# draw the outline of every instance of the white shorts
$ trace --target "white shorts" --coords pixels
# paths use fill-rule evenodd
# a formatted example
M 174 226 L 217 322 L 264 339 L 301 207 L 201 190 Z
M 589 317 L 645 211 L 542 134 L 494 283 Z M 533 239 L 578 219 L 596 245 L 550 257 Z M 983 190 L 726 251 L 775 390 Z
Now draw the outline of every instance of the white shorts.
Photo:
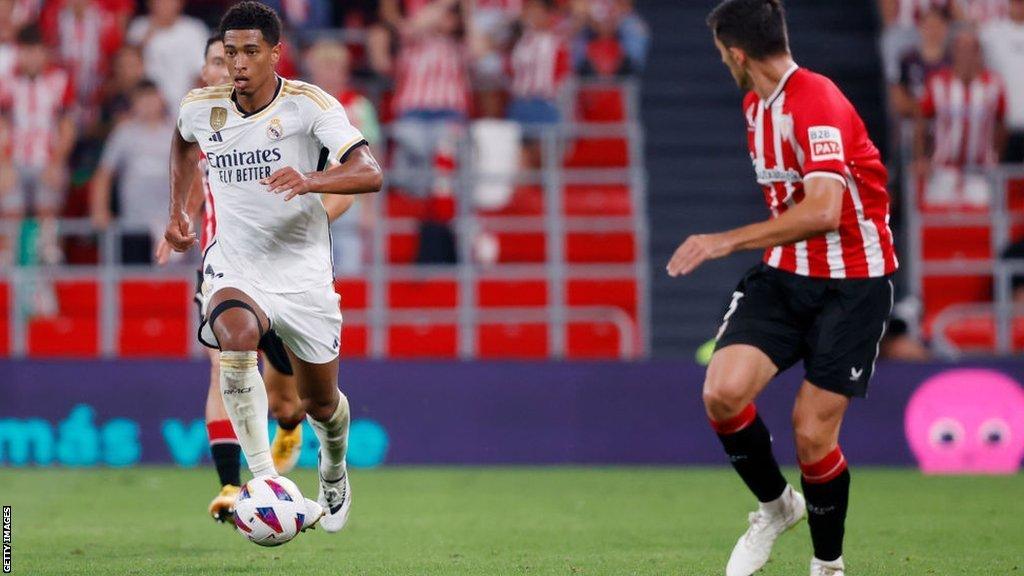
M 340 298 L 331 284 L 297 293 L 276 293 L 265 291 L 246 279 L 227 263 L 216 243 L 209 247 L 203 261 L 203 281 L 201 291 L 203 320 L 199 333 L 199 341 L 208 347 L 219 348 L 214 332 L 207 322 L 210 301 L 215 293 L 226 288 L 235 288 L 249 296 L 267 316 L 273 329 L 297 358 L 313 364 L 323 364 L 331 361 L 339 355 L 342 321 Z

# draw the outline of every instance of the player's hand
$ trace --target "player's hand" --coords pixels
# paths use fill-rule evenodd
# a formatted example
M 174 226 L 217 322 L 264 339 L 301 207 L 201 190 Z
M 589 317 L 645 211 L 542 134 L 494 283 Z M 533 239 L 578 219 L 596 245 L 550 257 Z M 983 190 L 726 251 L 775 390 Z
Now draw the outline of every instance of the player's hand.
M 192 228 L 190 218 L 183 211 L 172 215 L 166 230 L 164 238 L 176 252 L 185 252 L 193 246 L 197 241 L 197 237 Z
M 297 196 L 305 194 L 311 191 L 311 181 L 309 177 L 291 167 L 285 167 L 276 171 L 267 178 L 260 181 L 260 183 L 267 186 L 270 193 L 277 194 L 285 194 L 284 200 L 288 201 Z
M 154 259 L 157 265 L 161 266 L 166 265 L 169 260 L 170 255 L 173 248 L 166 238 L 164 238 L 159 241 L 154 253 Z
M 732 251 L 731 246 L 723 234 L 707 234 L 689 236 L 684 243 L 677 249 L 666 267 L 669 275 L 673 277 L 689 274 L 707 260 L 719 258 L 729 255 Z

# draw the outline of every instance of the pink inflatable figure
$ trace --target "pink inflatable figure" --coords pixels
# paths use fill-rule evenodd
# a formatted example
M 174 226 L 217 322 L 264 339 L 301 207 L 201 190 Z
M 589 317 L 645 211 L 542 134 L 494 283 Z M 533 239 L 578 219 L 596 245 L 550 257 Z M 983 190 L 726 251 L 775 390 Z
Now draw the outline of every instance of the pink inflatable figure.
M 979 369 L 956 369 L 941 373 L 928 379 L 915 391 L 908 404 L 905 415 L 905 433 L 910 446 L 923 472 L 930 474 L 1013 474 L 1019 469 L 1024 452 L 1024 389 L 1014 380 L 1001 372 Z

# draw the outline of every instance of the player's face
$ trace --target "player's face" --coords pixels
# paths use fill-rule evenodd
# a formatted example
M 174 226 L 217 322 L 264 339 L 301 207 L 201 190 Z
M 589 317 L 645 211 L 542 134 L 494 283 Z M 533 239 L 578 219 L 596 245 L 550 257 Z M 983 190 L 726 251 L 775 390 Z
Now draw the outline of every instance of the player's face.
M 743 54 L 736 50 L 727 48 L 723 43 L 716 38 L 715 44 L 720 53 L 722 61 L 729 70 L 739 88 L 743 90 L 751 90 L 753 85 L 748 72 L 737 60 L 735 54 Z
M 220 42 L 216 42 L 209 47 L 201 74 L 201 78 L 206 86 L 214 86 L 224 84 L 231 80 L 231 75 L 229 71 L 225 55 L 224 43 Z
M 258 30 L 230 30 L 225 32 L 224 47 L 228 68 L 236 93 L 248 97 L 274 78 L 274 71 L 280 56 L 280 44 L 272 46 L 264 40 L 262 32 Z

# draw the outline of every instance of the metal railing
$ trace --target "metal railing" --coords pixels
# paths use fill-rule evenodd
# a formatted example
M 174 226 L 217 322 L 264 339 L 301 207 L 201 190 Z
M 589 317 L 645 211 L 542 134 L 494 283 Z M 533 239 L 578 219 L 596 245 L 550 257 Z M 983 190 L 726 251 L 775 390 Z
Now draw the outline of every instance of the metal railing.
M 636 114 L 638 98 L 636 83 L 628 82 L 618 85 L 625 93 L 627 121 L 620 125 L 566 123 L 545 128 L 524 128 L 524 134 L 541 142 L 542 168 L 516 174 L 512 184 L 535 183 L 542 189 L 543 213 L 538 216 L 494 216 L 474 210 L 472 191 L 479 182 L 508 175 L 488 174 L 476 169 L 472 154 L 461 146 L 454 182 L 457 212 L 450 225 L 457 239 L 458 261 L 453 266 L 392 264 L 388 241 L 392 234 L 413 232 L 415 219 L 388 217 L 385 198 L 371 200 L 372 224 L 367 231 L 352 223 L 347 232 L 360 234 L 370 251 L 361 280 L 366 280 L 370 303 L 365 311 L 344 311 L 346 323 L 365 324 L 370 329 L 369 356 L 382 359 L 388 355 L 388 329 L 396 323 L 430 319 L 458 324 L 458 357 L 467 359 L 476 357 L 479 327 L 484 324 L 545 323 L 548 327 L 548 347 L 551 358 L 565 358 L 567 350 L 567 326 L 575 321 L 612 324 L 618 333 L 620 358 L 636 358 L 648 354 L 650 338 L 648 237 L 646 219 L 646 173 L 643 162 L 643 138 Z M 29 319 L 24 308 L 25 290 L 44 282 L 87 278 L 99 284 L 100 353 L 106 358 L 118 355 L 119 285 L 127 279 L 194 281 L 196 258 L 161 268 L 120 264 L 120 236 L 131 231 L 115 225 L 98 234 L 86 219 L 58 221 L 60 235 L 95 236 L 99 239 L 99 263 L 95 265 L 0 267 L 0 281 L 10 285 L 9 325 L 12 356 L 26 356 Z M 483 264 L 473 256 L 473 239 L 480 230 L 543 232 L 546 242 L 545 261 L 532 264 Z M 564 250 L 569 232 L 604 232 L 632 231 L 635 245 L 633 262 L 618 264 L 569 264 Z M 388 287 L 393 280 L 444 278 L 457 280 L 458 300 L 455 309 L 388 310 Z M 637 314 L 635 321 L 621 309 L 607 306 L 587 307 L 568 306 L 566 290 L 567 281 L 574 278 L 629 279 L 636 282 Z M 631 209 L 628 216 L 569 216 L 564 213 L 564 186 L 575 184 L 611 184 L 625 186 L 630 192 Z M 495 278 L 545 280 L 547 303 L 543 308 L 482 308 L 475 303 L 478 280 Z M 623 138 L 628 144 L 627 168 L 597 169 L 564 168 L 566 143 L 579 138 Z M 195 338 L 195 314 L 189 314 L 188 336 L 193 356 L 203 353 Z M 0 222 L 0 236 L 17 237 L 16 224 Z M 387 181 L 382 195 L 390 192 Z

